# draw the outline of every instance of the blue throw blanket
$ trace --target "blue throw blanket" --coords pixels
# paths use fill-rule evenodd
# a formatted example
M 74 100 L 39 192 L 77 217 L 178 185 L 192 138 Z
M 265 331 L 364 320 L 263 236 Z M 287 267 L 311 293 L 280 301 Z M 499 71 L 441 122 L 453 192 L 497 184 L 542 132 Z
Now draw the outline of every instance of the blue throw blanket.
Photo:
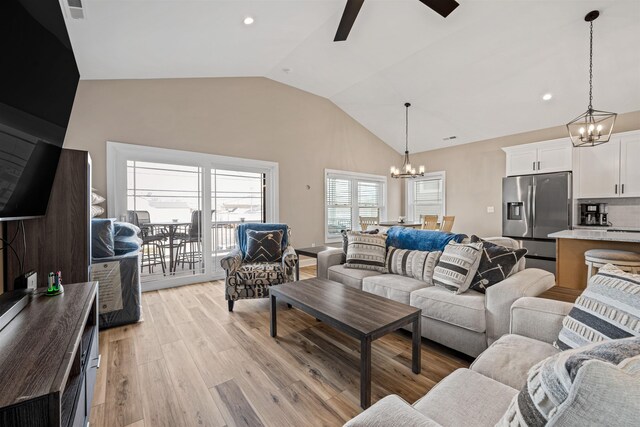
M 447 244 L 452 241 L 459 243 L 468 236 L 461 234 L 456 234 L 445 232 L 426 230 L 420 230 L 406 227 L 394 226 L 387 231 L 387 238 L 386 243 L 387 247 L 392 246 L 396 248 L 402 249 L 426 251 L 443 251 Z
M 243 257 L 246 255 L 247 245 L 247 230 L 264 231 L 283 230 L 283 237 L 281 245 L 283 252 L 288 247 L 288 226 L 285 224 L 254 223 L 240 223 L 237 228 L 237 243 Z

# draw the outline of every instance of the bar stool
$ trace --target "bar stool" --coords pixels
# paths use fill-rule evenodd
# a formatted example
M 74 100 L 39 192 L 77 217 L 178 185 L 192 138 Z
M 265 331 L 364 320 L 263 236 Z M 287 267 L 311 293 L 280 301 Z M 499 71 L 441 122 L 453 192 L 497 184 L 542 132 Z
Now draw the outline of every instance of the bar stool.
M 588 267 L 588 280 L 592 277 L 594 268 L 600 268 L 607 264 L 611 264 L 626 272 L 636 273 L 640 273 L 640 253 L 619 250 L 597 249 L 593 249 L 585 252 L 585 263 Z

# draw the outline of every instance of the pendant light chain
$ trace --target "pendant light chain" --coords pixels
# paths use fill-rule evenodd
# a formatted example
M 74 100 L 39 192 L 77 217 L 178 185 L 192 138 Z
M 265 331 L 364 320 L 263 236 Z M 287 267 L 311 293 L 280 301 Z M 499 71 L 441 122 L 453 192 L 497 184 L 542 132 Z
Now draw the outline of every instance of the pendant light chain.
M 593 75 L 593 20 L 590 23 L 590 54 L 589 77 L 589 102 L 588 109 L 592 111 L 592 97 L 593 87 L 592 83 Z
M 408 153 L 408 132 L 409 134 L 408 128 L 409 124 L 408 123 L 408 111 L 409 107 L 406 105 L 405 104 L 406 109 L 405 120 L 405 153 Z

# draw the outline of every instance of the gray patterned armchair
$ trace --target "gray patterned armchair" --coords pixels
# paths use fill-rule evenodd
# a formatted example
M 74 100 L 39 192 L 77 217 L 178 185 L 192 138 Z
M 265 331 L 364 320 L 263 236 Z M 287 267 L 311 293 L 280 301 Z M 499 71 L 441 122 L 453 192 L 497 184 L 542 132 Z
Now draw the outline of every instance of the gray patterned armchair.
M 243 223 L 237 226 L 237 247 L 226 256 L 220 260 L 221 266 L 226 272 L 226 288 L 225 297 L 228 302 L 229 312 L 233 311 L 234 302 L 240 299 L 269 298 L 269 288 L 274 285 L 295 281 L 295 273 L 298 260 L 296 252 L 289 243 L 290 231 L 286 224 Z M 262 231 L 283 230 L 282 245 L 282 259 L 278 262 L 244 262 L 247 251 L 247 230 Z

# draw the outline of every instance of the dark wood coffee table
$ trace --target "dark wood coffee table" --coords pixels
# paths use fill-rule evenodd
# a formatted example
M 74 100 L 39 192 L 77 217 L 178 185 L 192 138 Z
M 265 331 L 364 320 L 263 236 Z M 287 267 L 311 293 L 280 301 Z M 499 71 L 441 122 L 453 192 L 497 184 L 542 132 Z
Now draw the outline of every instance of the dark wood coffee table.
M 371 345 L 372 341 L 406 325 L 412 324 L 412 371 L 417 374 L 421 372 L 421 309 L 348 287 L 339 283 L 324 279 L 314 278 L 270 287 L 271 337 L 277 336 L 277 324 L 276 301 L 280 300 L 300 309 L 340 331 L 360 340 L 361 344 L 360 383 L 360 396 L 362 408 L 367 409 L 371 403 Z

